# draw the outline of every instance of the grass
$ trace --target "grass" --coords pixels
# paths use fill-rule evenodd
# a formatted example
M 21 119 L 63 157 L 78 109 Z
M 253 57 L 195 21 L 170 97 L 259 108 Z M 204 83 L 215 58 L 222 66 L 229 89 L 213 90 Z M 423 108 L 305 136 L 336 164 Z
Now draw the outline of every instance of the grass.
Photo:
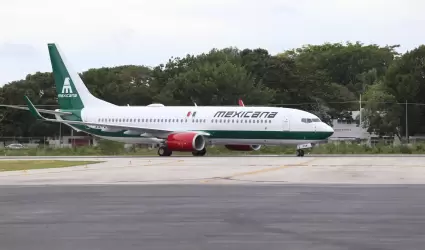
M 50 160 L 0 160 L 0 171 L 12 171 L 23 170 L 38 169 L 55 168 L 59 168 L 84 165 L 99 163 L 95 161 L 72 161 Z

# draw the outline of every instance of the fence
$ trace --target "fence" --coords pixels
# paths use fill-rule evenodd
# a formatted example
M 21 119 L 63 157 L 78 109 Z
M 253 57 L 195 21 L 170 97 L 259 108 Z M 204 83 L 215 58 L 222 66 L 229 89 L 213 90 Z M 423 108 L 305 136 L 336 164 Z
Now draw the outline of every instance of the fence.
M 0 149 L 12 144 L 20 144 L 27 148 L 48 147 L 58 148 L 67 147 L 85 146 L 96 145 L 97 142 L 96 139 L 90 136 L 64 136 L 60 137 L 0 137 Z

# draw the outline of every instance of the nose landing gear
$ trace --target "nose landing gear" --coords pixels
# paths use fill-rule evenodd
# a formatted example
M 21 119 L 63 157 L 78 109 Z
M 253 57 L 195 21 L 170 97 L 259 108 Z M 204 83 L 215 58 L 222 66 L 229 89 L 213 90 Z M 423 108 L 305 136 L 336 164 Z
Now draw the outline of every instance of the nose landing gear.
M 303 157 L 304 155 L 304 150 L 300 149 L 297 149 L 296 151 L 296 155 L 299 157 Z
M 305 144 L 297 145 L 297 148 L 296 153 L 297 157 L 303 157 L 304 155 L 304 149 L 308 149 L 313 147 L 314 146 L 310 143 Z

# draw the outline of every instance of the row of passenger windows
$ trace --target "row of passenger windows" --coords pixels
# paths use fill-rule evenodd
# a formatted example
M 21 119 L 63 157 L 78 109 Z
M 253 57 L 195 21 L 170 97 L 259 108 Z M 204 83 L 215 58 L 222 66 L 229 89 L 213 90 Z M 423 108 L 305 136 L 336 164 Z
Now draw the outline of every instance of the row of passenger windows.
M 125 118 L 127 119 L 121 118 L 98 118 L 98 122 L 104 122 L 117 123 L 124 122 L 128 123 L 153 122 L 158 122 L 162 123 L 166 122 L 171 123 L 187 123 L 189 119 L 162 119 L 148 118 L 144 119 L 144 118 L 139 119 Z M 211 123 L 271 123 L 271 120 L 259 120 L 239 119 L 241 120 L 235 119 L 213 119 L 212 118 Z M 192 124 L 193 123 L 205 123 L 208 121 L 205 119 L 191 119 Z
M 304 123 L 321 122 L 320 119 L 316 118 L 303 118 L 300 120 Z

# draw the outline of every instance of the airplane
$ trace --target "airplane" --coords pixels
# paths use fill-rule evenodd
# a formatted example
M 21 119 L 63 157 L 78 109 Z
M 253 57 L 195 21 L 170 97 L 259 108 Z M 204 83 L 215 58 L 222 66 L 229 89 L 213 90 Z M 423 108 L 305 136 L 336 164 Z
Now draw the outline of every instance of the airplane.
M 173 151 L 182 152 L 191 152 L 193 156 L 204 156 L 207 151 L 207 147 L 213 145 L 224 145 L 228 150 L 247 151 L 258 150 L 264 145 L 297 145 L 296 156 L 304 156 L 304 149 L 313 147 L 315 143 L 326 141 L 334 132 L 330 126 L 323 122 L 315 115 L 305 111 L 289 108 L 267 107 L 246 107 L 240 99 L 239 106 L 173 106 L 166 106 L 160 103 L 153 103 L 146 106 L 119 106 L 100 99 L 91 94 L 77 72 L 73 70 L 57 44 L 49 43 L 48 48 L 60 109 L 50 110 L 36 108 L 25 95 L 26 107 L 11 105 L 0 105 L 6 107 L 28 110 L 36 117 L 45 121 L 62 123 L 77 131 L 81 131 L 99 138 L 132 144 L 157 144 L 159 156 L 171 156 Z M 41 113 L 54 115 L 55 119 L 45 117 Z

